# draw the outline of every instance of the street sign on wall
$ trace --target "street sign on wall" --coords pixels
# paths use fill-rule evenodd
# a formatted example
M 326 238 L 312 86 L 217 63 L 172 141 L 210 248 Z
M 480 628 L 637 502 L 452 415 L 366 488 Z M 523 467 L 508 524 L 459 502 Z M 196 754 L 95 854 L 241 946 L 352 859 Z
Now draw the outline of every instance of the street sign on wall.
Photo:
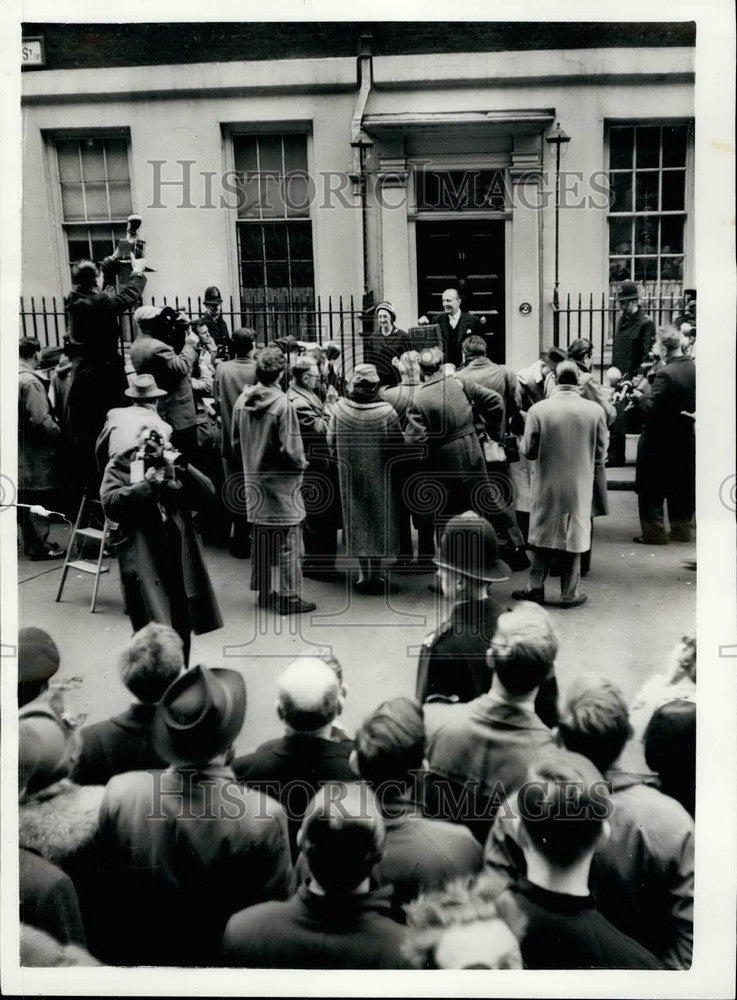
M 45 67 L 45 59 L 44 42 L 42 37 L 35 37 L 31 38 L 23 38 L 21 50 L 21 69 L 40 68 Z

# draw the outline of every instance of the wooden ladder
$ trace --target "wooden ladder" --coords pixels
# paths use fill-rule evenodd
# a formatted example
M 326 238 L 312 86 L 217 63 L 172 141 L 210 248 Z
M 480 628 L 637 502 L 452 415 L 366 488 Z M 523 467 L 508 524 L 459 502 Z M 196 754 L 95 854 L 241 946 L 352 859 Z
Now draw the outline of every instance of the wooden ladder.
M 103 565 L 105 550 L 110 529 L 110 521 L 104 517 L 102 529 L 86 525 L 82 526 L 86 508 L 90 505 L 102 506 L 99 500 L 91 499 L 85 494 L 82 498 L 68 547 L 55 600 L 59 603 L 61 599 L 68 571 L 74 569 L 94 576 L 94 580 L 90 611 L 95 612 L 99 584 L 101 574 L 109 572 L 109 565 Z M 80 558 L 80 539 L 98 541 L 99 547 L 96 561 Z M 77 558 L 72 558 L 74 547 L 77 547 Z

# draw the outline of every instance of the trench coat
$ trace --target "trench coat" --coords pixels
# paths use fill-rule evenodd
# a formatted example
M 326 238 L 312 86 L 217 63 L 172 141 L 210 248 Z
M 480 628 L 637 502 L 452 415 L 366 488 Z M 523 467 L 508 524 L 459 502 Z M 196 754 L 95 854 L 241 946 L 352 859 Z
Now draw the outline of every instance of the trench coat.
M 54 489 L 59 485 L 58 446 L 60 442 L 60 429 L 53 415 L 44 383 L 31 368 L 21 363 L 19 374 L 18 399 L 18 420 L 19 438 L 18 461 L 18 485 L 21 490 L 38 491 Z
M 347 399 L 339 399 L 333 410 L 327 436 L 328 444 L 337 460 L 347 555 L 373 558 L 396 555 L 399 549 L 398 514 L 401 496 L 397 468 L 404 456 L 404 442 L 398 416 L 390 404 L 380 400 L 362 403 Z
M 527 458 L 536 459 L 530 516 L 529 541 L 532 546 L 576 553 L 586 552 L 590 547 L 592 507 L 596 467 L 604 464 L 608 443 L 605 413 L 600 404 L 581 398 L 577 386 L 557 386 L 551 397 L 533 405 L 528 412 L 521 449 Z
M 186 611 L 193 633 L 201 634 L 216 630 L 224 624 L 192 522 L 191 509 L 209 503 L 214 495 L 212 483 L 191 465 L 180 476 L 181 485 L 178 489 L 167 485 L 157 487 L 147 481 L 131 484 L 130 469 L 136 450 L 131 449 L 112 458 L 106 467 L 100 491 L 100 497 L 106 517 L 118 524 L 113 536 L 128 613 L 135 631 L 152 621 L 176 626 L 173 619 L 181 609 Z M 179 533 L 179 545 L 172 546 L 164 528 L 169 521 Z M 166 522 L 162 516 L 160 504 L 166 512 Z

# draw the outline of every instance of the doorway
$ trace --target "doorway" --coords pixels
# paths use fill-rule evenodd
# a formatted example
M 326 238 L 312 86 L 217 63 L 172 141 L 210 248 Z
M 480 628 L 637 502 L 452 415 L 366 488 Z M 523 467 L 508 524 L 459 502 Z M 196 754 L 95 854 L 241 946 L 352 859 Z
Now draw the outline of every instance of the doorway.
M 462 310 L 483 317 L 488 357 L 499 364 L 505 360 L 504 251 L 504 220 L 472 221 L 417 221 L 416 225 L 418 306 L 419 315 L 442 312 L 442 292 L 449 287 L 456 287 L 460 293 Z

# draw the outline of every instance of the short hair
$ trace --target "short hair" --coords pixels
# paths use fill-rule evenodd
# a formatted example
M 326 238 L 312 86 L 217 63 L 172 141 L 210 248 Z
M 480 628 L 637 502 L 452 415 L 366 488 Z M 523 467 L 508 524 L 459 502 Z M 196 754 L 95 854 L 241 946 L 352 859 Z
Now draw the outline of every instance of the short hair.
M 300 382 L 309 371 L 311 369 L 317 367 L 317 359 L 306 354 L 295 359 L 291 366 L 291 374 L 295 381 Z
M 299 657 L 286 668 L 279 681 L 278 707 L 280 717 L 284 723 L 297 732 L 312 732 L 332 723 L 340 711 L 340 685 L 334 671 L 322 661 L 318 673 L 325 677 L 313 676 L 311 681 L 308 675 L 302 674 L 300 667 L 306 667 L 307 657 Z M 292 689 L 307 677 L 306 689 L 301 692 L 301 698 Z
M 539 605 L 532 602 L 521 602 L 510 611 L 502 613 L 499 617 L 489 651 L 490 662 L 499 681 L 508 693 L 515 696 L 521 696 L 529 694 L 541 685 L 553 666 L 558 650 L 558 639 L 550 615 Z
M 119 668 L 121 679 L 129 691 L 143 703 L 155 703 L 159 701 L 169 686 L 179 675 L 184 667 L 183 643 L 181 637 L 169 626 L 152 621 L 137 632 L 122 653 L 119 660 Z
M 235 357 L 240 358 L 246 357 L 253 349 L 256 338 L 256 334 L 254 330 L 250 328 L 239 328 L 234 331 L 232 337 L 233 350 Z
M 554 866 L 568 867 L 594 848 L 601 833 L 604 821 L 608 815 L 609 803 L 602 786 L 598 794 L 593 794 L 589 782 L 592 777 L 569 758 L 561 755 L 538 760 L 529 770 L 527 780 L 517 792 L 517 805 L 520 821 L 531 844 Z
M 349 893 L 368 877 L 377 861 L 381 858 L 385 837 L 385 827 L 372 791 L 367 785 L 355 783 L 332 783 L 324 785 L 310 803 L 300 829 L 300 850 L 307 862 L 311 874 L 326 893 Z
M 419 365 L 423 372 L 433 372 L 438 370 L 443 362 L 443 351 L 437 346 L 428 348 L 422 350 L 419 355 Z
M 472 335 L 465 338 L 462 343 L 462 350 L 463 354 L 471 357 L 484 356 L 487 354 L 487 347 L 483 337 L 476 335 Z
M 95 284 L 99 271 L 97 266 L 92 260 L 82 260 L 73 267 L 72 275 L 73 283 L 78 286 L 85 288 L 91 287 Z
M 28 337 L 20 338 L 19 345 L 19 357 L 23 360 L 29 360 L 35 356 L 41 350 L 40 343 L 36 338 Z
M 657 342 L 661 345 L 668 351 L 675 350 L 682 346 L 683 335 L 680 329 L 671 323 L 657 330 Z
M 445 931 L 452 927 L 468 925 L 479 922 L 502 921 L 519 941 L 524 935 L 527 922 L 514 898 L 498 876 L 487 873 L 456 878 L 441 888 L 420 894 L 416 899 L 405 906 L 407 933 L 401 949 L 413 968 L 421 969 L 437 968 L 434 957 L 436 947 Z
M 459 301 L 461 300 L 461 296 L 459 290 L 455 287 L 451 286 L 443 290 L 441 298 L 442 296 L 443 298 L 446 294 L 451 292 L 455 294 Z
M 287 360 L 285 355 L 279 347 L 270 346 L 262 349 L 258 354 L 256 360 L 256 373 L 257 379 L 261 384 L 270 385 L 277 381 L 281 374 L 285 369 L 287 364 Z
M 696 706 L 694 702 L 681 699 L 665 703 L 655 711 L 646 728 L 643 738 L 644 753 L 647 766 L 660 777 L 660 790 L 676 799 L 693 815 L 695 802 L 696 764 Z
M 632 733 L 627 704 L 619 687 L 608 679 L 597 675 L 586 674 L 576 678 L 568 690 L 559 722 L 559 732 L 564 745 L 570 751 L 582 754 L 595 764 L 600 771 L 606 772 L 618 758 Z
M 590 340 L 583 338 L 577 338 L 569 346 L 567 350 L 569 358 L 577 360 L 592 355 L 593 351 L 593 345 Z
M 361 725 L 354 736 L 354 743 L 358 768 L 362 777 L 377 789 L 385 782 L 398 782 L 405 783 L 410 780 L 411 772 L 421 768 L 425 752 L 425 734 L 423 709 L 419 703 L 407 697 L 399 697 L 383 702 Z
M 338 680 L 339 684 L 343 684 L 343 672 L 342 665 L 329 646 L 305 646 L 300 649 L 297 654 L 297 658 L 304 657 L 318 659 L 329 667 L 335 674 Z
M 555 372 L 556 382 L 560 385 L 577 385 L 579 380 L 579 369 L 574 361 L 564 360 L 557 365 Z

